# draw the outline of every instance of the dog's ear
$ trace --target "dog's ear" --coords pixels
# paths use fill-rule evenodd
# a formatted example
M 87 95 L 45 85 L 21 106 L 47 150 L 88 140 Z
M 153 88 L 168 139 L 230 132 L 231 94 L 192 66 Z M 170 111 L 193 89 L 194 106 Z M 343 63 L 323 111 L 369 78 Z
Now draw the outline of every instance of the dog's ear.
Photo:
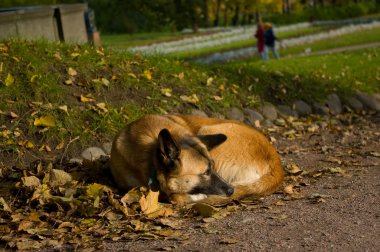
M 215 147 L 221 144 L 227 140 L 227 136 L 223 134 L 211 134 L 209 135 L 198 135 L 197 137 L 207 146 L 208 150 L 210 150 Z
M 159 159 L 165 167 L 169 167 L 174 165 L 174 161 L 178 160 L 179 158 L 180 153 L 180 149 L 170 133 L 168 129 L 162 129 L 159 134 L 158 137 L 158 157 Z

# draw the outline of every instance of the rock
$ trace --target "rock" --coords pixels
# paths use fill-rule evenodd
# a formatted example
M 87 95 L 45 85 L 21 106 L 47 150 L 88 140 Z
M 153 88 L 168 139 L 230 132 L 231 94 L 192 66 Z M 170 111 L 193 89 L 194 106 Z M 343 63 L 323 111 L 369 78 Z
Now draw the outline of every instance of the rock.
M 329 109 L 330 113 L 334 115 L 341 114 L 342 112 L 342 106 L 340 98 L 335 93 L 327 95 L 327 99 L 326 104 Z
M 81 155 L 84 159 L 92 161 L 99 159 L 102 156 L 106 156 L 106 154 L 101 148 L 95 147 L 89 147 L 83 151 Z
M 274 127 L 272 126 L 274 126 L 273 122 L 271 120 L 266 119 L 262 122 L 261 126 L 264 128 Z
M 363 110 L 363 105 L 358 99 L 354 97 L 350 97 L 347 101 L 347 105 L 352 109 L 355 111 L 359 111 Z
M 319 103 L 314 103 L 313 106 L 315 113 L 321 115 L 329 115 L 330 111 L 329 107 L 326 106 Z
M 371 96 L 363 92 L 358 92 L 357 91 L 356 96 L 360 102 L 362 102 L 364 106 L 372 110 L 379 111 L 380 111 L 380 100 L 376 99 L 376 96 Z
M 207 119 L 208 115 L 203 111 L 198 109 L 194 109 L 191 111 L 191 115 L 203 117 L 206 117 Z
M 211 115 L 212 119 L 213 118 L 225 119 L 225 116 L 222 114 L 217 112 L 213 112 Z
M 301 100 L 298 100 L 293 103 L 293 109 L 301 116 L 305 116 L 311 114 L 312 110 L 310 106 L 308 104 Z
M 274 105 L 270 104 L 271 103 L 266 103 L 261 107 L 262 113 L 265 119 L 272 120 L 272 121 L 277 119 L 277 111 Z
M 83 160 L 84 159 L 80 158 L 76 157 L 78 158 L 71 158 L 69 161 L 70 164 L 77 164 L 82 165 L 83 164 Z
M 298 116 L 297 112 L 292 109 L 290 109 L 292 108 L 286 105 L 278 105 L 277 108 L 277 110 L 281 116 L 287 116 L 298 117 Z
M 110 155 L 111 154 L 112 144 L 111 142 L 105 142 L 107 143 L 103 143 L 102 148 L 107 155 Z
M 252 109 L 247 108 L 243 110 L 246 115 L 247 122 L 252 125 L 256 125 L 256 121 L 260 121 L 264 120 L 264 117 L 258 112 Z
M 230 109 L 227 113 L 227 115 L 226 115 L 228 119 L 235 120 L 243 122 L 244 120 L 244 113 L 238 108 L 234 107 Z

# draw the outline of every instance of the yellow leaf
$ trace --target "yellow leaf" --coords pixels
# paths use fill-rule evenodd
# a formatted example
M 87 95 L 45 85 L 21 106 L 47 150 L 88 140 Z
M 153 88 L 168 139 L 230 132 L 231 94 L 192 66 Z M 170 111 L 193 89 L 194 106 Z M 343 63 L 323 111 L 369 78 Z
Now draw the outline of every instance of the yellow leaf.
M 56 52 L 53 56 L 58 60 L 62 60 L 62 57 L 61 57 L 59 52 Z
M 67 105 L 62 105 L 64 106 L 59 106 L 58 108 L 63 111 L 67 113 L 68 115 L 68 109 Z
M 34 126 L 39 126 L 54 127 L 56 126 L 54 117 L 50 115 L 46 115 L 48 116 L 41 116 L 40 118 L 36 118 L 34 121 Z
M 72 53 L 70 56 L 75 59 L 76 58 L 77 58 L 81 55 L 78 53 Z
M 145 76 L 148 80 L 152 80 L 152 76 L 153 72 L 149 69 L 145 70 L 144 69 L 144 74 Z
M 213 98 L 215 101 L 219 101 L 223 100 L 223 97 L 217 96 L 213 96 Z
M 77 75 L 77 71 L 74 69 L 70 67 L 69 67 L 67 71 L 67 73 L 71 76 L 76 76 Z
M 211 77 L 207 79 L 207 81 L 206 85 L 209 86 L 213 83 L 213 78 Z
M 9 86 L 13 84 L 14 82 L 14 78 L 9 72 L 5 80 L 5 86 Z
M 43 144 L 39 149 L 39 151 L 44 151 L 44 150 L 48 152 L 51 152 L 51 149 L 49 145 Z
M 110 83 L 110 81 L 108 79 L 104 78 L 101 79 L 101 80 L 104 85 L 108 87 Z
M 33 75 L 30 80 L 30 82 L 34 82 L 35 80 L 36 79 L 40 76 L 36 75 Z
M 92 97 L 90 96 L 92 95 L 86 95 L 88 96 L 81 95 L 80 97 L 80 101 L 84 103 L 88 102 L 92 102 L 96 100 Z
M 97 107 L 103 111 L 104 112 L 108 112 L 107 107 L 106 109 L 106 104 L 104 103 L 97 103 L 96 106 Z
M 203 203 L 197 203 L 192 206 L 192 207 L 200 216 L 205 217 L 213 217 L 218 211 L 218 209 L 210 205 Z
M 142 212 L 148 215 L 160 209 L 158 201 L 159 192 L 154 192 L 150 190 L 149 190 L 148 194 L 146 197 L 144 196 L 141 197 L 139 201 L 141 208 Z
M 167 97 L 171 97 L 172 95 L 172 89 L 170 88 L 162 88 L 161 91 L 162 94 Z
M 133 73 L 128 73 L 128 77 L 129 76 L 133 78 L 136 79 L 138 77 Z
M 184 72 L 182 72 L 178 74 L 178 78 L 181 80 L 183 80 L 185 76 Z
M 63 142 L 59 143 L 55 148 L 56 150 L 60 150 L 61 149 L 65 146 L 65 143 Z
M 15 119 L 16 118 L 20 117 L 15 113 L 13 112 L 10 112 L 10 116 Z
M 70 79 L 66 80 L 63 82 L 67 85 L 72 85 L 73 83 L 74 82 Z
M 12 59 L 13 59 L 17 62 L 21 62 L 20 61 L 17 57 L 13 56 Z
M 180 99 L 185 102 L 193 104 L 197 104 L 199 101 L 199 99 L 196 94 L 192 94 L 191 96 L 186 96 L 184 95 L 180 96 Z

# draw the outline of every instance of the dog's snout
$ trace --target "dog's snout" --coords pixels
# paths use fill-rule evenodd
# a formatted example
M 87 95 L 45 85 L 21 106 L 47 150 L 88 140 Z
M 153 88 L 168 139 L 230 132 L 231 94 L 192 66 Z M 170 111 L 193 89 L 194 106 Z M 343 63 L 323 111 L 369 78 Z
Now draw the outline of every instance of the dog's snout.
M 226 193 L 227 196 L 231 196 L 234 192 L 234 188 L 233 187 L 229 187 L 226 192 Z

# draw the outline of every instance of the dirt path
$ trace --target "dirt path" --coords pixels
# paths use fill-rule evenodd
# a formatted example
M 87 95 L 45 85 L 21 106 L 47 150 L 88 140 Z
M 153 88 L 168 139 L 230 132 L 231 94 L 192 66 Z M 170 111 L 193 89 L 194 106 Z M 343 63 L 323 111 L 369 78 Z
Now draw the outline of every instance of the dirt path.
M 288 176 L 285 183 L 288 193 L 280 192 L 255 203 L 244 202 L 230 216 L 212 221 L 203 218 L 184 220 L 178 228 L 180 234 L 177 238 L 148 240 L 142 235 L 140 240 L 117 242 L 104 242 L 101 247 L 105 251 L 158 251 L 275 251 L 377 251 L 380 246 L 380 114 L 350 126 L 350 120 L 361 120 L 361 118 L 341 118 L 331 125 L 325 122 L 293 125 L 296 130 L 291 132 L 286 127 L 273 130 L 270 135 L 276 139 L 275 143 L 282 156 L 284 166 L 296 165 L 304 172 L 300 175 Z

